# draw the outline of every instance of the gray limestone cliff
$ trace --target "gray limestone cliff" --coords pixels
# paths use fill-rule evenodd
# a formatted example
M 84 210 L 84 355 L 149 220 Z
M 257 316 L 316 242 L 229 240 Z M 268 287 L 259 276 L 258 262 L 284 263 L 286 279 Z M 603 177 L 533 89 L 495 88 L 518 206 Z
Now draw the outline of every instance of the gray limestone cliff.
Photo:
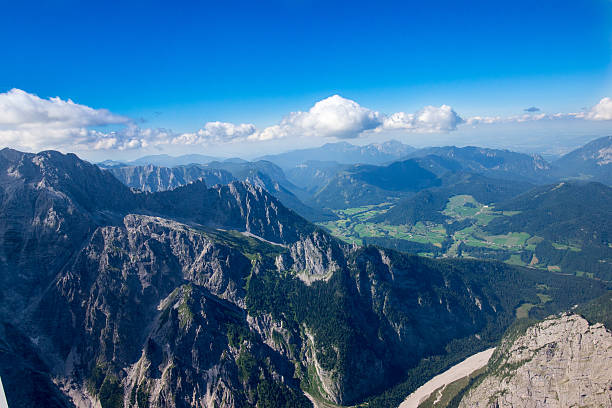
M 612 407 L 612 333 L 600 323 L 592 324 L 577 314 L 564 314 L 559 316 L 549 318 L 528 328 L 523 334 L 510 335 L 503 340 L 501 345 L 491 359 L 487 373 L 482 381 L 467 393 L 460 403 L 460 407 L 481 407 L 490 408 L 523 407 L 527 408 L 544 407 Z

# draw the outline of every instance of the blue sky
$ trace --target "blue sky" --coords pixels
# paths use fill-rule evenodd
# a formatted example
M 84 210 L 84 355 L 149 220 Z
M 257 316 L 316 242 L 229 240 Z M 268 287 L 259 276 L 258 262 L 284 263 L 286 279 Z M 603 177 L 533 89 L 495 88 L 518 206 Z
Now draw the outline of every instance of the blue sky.
M 0 28 L 0 93 L 16 88 L 45 100 L 52 96 L 128 118 L 131 127 L 162 129 L 172 133 L 195 132 L 209 122 L 252 124 L 259 129 L 277 124 L 291 112 L 306 112 L 317 102 L 336 94 L 380 113 L 417 112 L 425 106 L 450 105 L 463 119 L 474 116 L 509 116 L 522 114 L 525 108 L 535 106 L 547 113 L 574 112 L 591 109 L 604 97 L 611 96 L 612 0 L 559 1 L 520 1 L 342 2 L 301 0 L 196 2 L 138 1 L 128 2 L 88 2 L 55 0 L 4 3 Z M 570 133 L 578 137 L 608 132 L 609 122 L 572 121 Z M 196 148 L 230 154 L 244 150 L 245 143 L 226 144 L 216 138 L 214 143 L 198 144 Z M 113 121 L 82 125 L 101 132 L 122 129 L 128 121 Z M 275 150 L 294 145 L 290 138 L 262 143 L 256 148 Z M 137 155 L 148 150 L 142 146 L 135 149 L 101 151 L 92 155 Z M 337 140 L 338 136 L 320 137 L 315 131 L 303 144 Z M 376 140 L 387 136 L 384 131 L 354 141 Z M 533 122 L 533 129 L 546 132 L 546 125 Z M 442 129 L 439 140 L 454 140 Z M 456 134 L 476 135 L 465 128 Z M 173 145 L 166 150 L 181 151 Z

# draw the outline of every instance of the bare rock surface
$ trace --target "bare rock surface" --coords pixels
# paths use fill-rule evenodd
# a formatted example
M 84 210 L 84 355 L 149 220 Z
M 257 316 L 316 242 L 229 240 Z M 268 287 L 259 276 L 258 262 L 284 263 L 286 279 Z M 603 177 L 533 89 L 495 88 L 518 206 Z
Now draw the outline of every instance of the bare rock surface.
M 491 360 L 489 372 L 481 383 L 471 390 L 461 401 L 460 407 L 480 407 L 493 408 L 516 407 L 612 407 L 612 334 L 601 324 L 590 325 L 585 319 L 575 314 L 565 314 L 558 317 L 550 318 L 527 329 L 525 333 L 515 338 L 506 338 Z

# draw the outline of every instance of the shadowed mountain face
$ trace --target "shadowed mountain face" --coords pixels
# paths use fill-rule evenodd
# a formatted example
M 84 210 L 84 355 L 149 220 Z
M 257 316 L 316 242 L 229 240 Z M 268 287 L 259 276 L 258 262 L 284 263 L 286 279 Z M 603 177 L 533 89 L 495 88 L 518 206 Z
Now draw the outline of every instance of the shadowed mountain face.
M 589 243 L 607 246 L 612 240 L 612 188 L 596 183 L 563 182 L 555 185 L 537 187 L 517 197 L 497 205 L 499 210 L 520 212 L 510 217 L 494 220 L 487 226 L 493 232 L 523 230 L 539 236 L 559 242 L 565 242 L 569 244 L 580 243 Z
M 451 197 L 458 195 L 469 195 L 475 198 L 480 203 L 489 204 L 510 199 L 531 188 L 531 183 L 491 179 L 481 175 L 459 172 L 457 173 L 449 173 L 441 179 L 441 186 L 421 191 L 415 195 L 400 201 L 388 211 L 374 218 L 374 222 L 387 222 L 394 225 L 414 224 L 419 221 L 446 222 L 449 218 L 442 213 Z
M 458 163 L 463 171 L 486 175 L 492 178 L 516 180 L 542 184 L 550 180 L 549 170 L 550 166 L 543 158 L 537 155 L 530 155 L 504 150 L 475 147 L 462 147 L 448 146 L 446 147 L 435 147 L 418 150 L 409 154 L 406 158 L 424 157 L 430 155 L 453 160 Z
M 73 156 L 50 152 L 27 154 L 5 149 L 0 154 L 0 359 L 18 361 L 0 366 L 10 406 L 34 406 L 43 399 L 58 407 L 89 406 L 98 403 L 103 407 L 262 406 L 309 406 L 302 389 L 317 399 L 343 404 L 357 403 L 395 384 L 406 371 L 426 358 L 450 350 L 484 348 L 499 338 L 520 304 L 534 299 L 543 284 L 553 300 L 541 308 L 551 312 L 603 293 L 603 283 L 489 262 L 469 261 L 435 261 L 372 247 L 355 247 L 343 244 L 289 210 L 262 188 L 241 182 L 209 188 L 201 181 L 160 193 L 135 193 L 108 173 Z M 38 393 L 11 392 L 18 385 Z
M 322 207 L 333 208 L 343 208 L 380 203 L 410 194 L 417 191 L 440 184 L 438 177 L 414 160 L 407 160 L 393 163 L 387 166 L 358 165 L 350 167 L 333 178 L 314 195 L 315 202 Z
M 557 177 L 565 179 L 572 179 L 593 181 L 597 181 L 608 185 L 612 185 L 612 136 L 607 136 L 595 140 L 569 153 L 552 163 L 552 172 Z
M 226 161 L 224 162 L 213 162 L 206 165 L 195 165 L 170 167 L 142 166 L 117 166 L 105 169 L 110 172 L 125 185 L 146 192 L 157 192 L 169 190 L 198 181 L 202 181 L 209 186 L 220 184 L 226 184 L 238 180 L 243 181 L 264 189 L 281 201 L 285 206 L 312 221 L 328 220 L 334 218 L 333 214 L 304 204 L 296 195 L 300 190 L 285 178 L 283 171 L 277 166 L 269 162 L 261 161 L 256 162 L 236 161 Z

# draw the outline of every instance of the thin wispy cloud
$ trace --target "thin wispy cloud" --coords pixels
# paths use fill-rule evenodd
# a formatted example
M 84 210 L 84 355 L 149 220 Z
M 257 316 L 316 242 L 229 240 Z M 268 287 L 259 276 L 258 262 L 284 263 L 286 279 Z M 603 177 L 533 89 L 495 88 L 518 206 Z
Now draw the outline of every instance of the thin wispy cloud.
M 362 106 L 357 102 L 338 95 L 334 95 L 319 101 L 306 111 L 291 112 L 281 119 L 277 124 L 260 129 L 249 123 L 237 124 L 217 121 L 205 123 L 203 127 L 192 132 L 177 133 L 169 129 L 140 127 L 140 122 L 104 109 L 97 109 L 57 97 L 44 99 L 19 89 L 13 89 L 0 95 L 0 144 L 20 149 L 31 150 L 55 149 L 76 151 L 97 150 L 126 150 L 170 146 L 204 146 L 243 142 L 256 142 L 269 140 L 311 138 L 352 139 L 384 132 L 414 133 L 419 134 L 452 132 L 465 125 L 474 126 L 489 124 L 563 120 L 571 119 L 593 121 L 612 120 L 612 98 L 605 97 L 590 109 L 576 113 L 545 113 L 534 107 L 524 109 L 527 113 L 510 116 L 474 116 L 463 119 L 450 105 L 427 106 L 413 113 L 399 112 L 387 114 Z
M 464 123 L 471 125 L 505 123 L 517 123 L 549 120 L 578 119 L 592 121 L 612 120 L 612 99 L 608 97 L 604 97 L 595 105 L 591 108 L 581 112 L 557 113 L 535 113 L 507 116 L 474 116 L 467 119 Z

